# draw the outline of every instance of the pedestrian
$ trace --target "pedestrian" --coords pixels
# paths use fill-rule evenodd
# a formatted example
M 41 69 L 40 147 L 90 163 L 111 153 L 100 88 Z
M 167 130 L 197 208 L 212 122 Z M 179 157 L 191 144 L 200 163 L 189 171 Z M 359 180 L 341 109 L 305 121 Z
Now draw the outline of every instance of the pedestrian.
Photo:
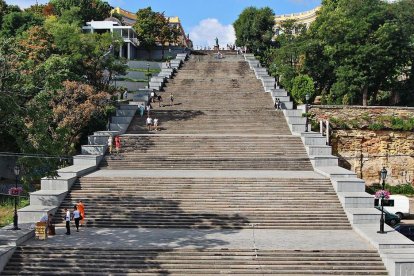
M 145 109 L 145 106 L 141 103 L 139 107 L 140 113 L 140 117 L 143 117 Z
M 158 95 L 158 99 L 159 107 L 161 107 L 162 97 L 161 95 Z
M 117 135 L 115 138 L 115 147 L 117 155 L 119 155 L 120 150 L 121 146 L 121 143 L 120 136 Z
M 155 131 L 158 131 L 158 119 L 156 118 L 154 118 L 153 122 L 153 126 Z
M 79 200 L 77 206 L 77 207 L 79 211 L 81 216 L 80 225 L 82 228 L 85 224 L 85 207 L 82 201 L 83 200 Z
M 75 205 L 74 208 L 74 210 L 72 214 L 72 218 L 75 222 L 76 229 L 78 229 L 75 231 L 79 232 L 79 224 L 81 217 L 79 210 L 77 209 L 77 205 Z
M 109 154 L 112 155 L 113 143 L 113 138 L 111 134 L 108 138 L 107 143 L 109 151 Z
M 128 99 L 128 91 L 126 90 L 123 94 L 123 99 L 126 100 Z
M 151 105 L 149 102 L 148 105 L 146 107 L 147 112 L 147 116 L 149 116 L 150 115 Z
M 65 214 L 64 219 L 66 223 L 66 235 L 70 235 L 71 234 L 70 231 L 70 224 L 71 216 L 70 211 L 66 208 L 64 208 L 64 210 Z
M 148 131 L 151 131 L 152 120 L 153 119 L 148 116 L 146 120 L 146 123 Z
M 279 98 L 276 98 L 275 101 L 275 108 L 276 110 L 280 110 L 281 108 L 281 103 Z
M 173 106 L 174 98 L 173 94 L 171 92 L 170 97 L 170 106 Z
M 154 102 L 155 92 L 153 91 L 151 91 L 150 96 L 150 102 Z

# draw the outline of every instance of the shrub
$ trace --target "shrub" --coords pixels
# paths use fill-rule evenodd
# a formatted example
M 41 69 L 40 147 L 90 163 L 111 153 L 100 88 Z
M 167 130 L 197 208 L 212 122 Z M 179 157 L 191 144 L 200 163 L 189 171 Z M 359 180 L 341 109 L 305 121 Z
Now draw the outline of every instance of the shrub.
M 302 104 L 300 103 L 305 103 L 305 97 L 307 93 L 310 97 L 310 100 L 314 98 L 315 91 L 313 79 L 310 76 L 306 75 L 300 75 L 296 77 L 295 77 L 293 81 L 293 85 L 292 87 L 291 94 L 295 101 L 297 103 Z

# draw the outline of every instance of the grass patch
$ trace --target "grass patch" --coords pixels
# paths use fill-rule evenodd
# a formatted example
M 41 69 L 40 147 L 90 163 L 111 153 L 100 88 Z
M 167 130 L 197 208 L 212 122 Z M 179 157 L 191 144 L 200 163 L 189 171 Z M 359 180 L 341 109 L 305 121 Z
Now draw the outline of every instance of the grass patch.
M 145 79 L 134 79 L 125 77 L 121 77 L 116 79 L 118 80 L 116 81 L 120 81 L 135 82 L 140 82 L 145 83 L 149 81 Z
M 147 69 L 143 68 L 129 68 L 128 71 L 134 72 L 138 72 L 147 73 L 148 71 Z M 152 74 L 161 72 L 161 69 L 150 69 L 149 72 L 152 73 Z
M 9 200 L 6 200 L 0 204 L 0 228 L 8 225 L 13 223 L 14 209 L 14 201 L 11 197 Z M 21 198 L 19 203 L 18 205 L 18 209 L 25 207 L 29 205 L 29 200 L 24 198 Z

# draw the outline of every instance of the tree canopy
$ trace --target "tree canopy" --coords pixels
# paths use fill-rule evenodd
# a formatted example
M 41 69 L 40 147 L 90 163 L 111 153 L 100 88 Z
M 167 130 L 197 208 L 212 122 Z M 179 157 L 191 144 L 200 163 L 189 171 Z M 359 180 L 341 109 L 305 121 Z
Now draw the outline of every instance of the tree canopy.
M 106 1 L 96 0 L 51 0 L 49 3 L 53 5 L 55 14 L 59 16 L 63 14 L 65 11 L 69 10 L 74 7 L 79 7 L 79 17 L 85 22 L 93 20 L 97 21 L 102 20 L 110 16 L 110 12 L 112 8 Z
M 271 42 L 273 36 L 274 18 L 274 14 L 273 10 L 268 7 L 262 8 L 248 7 L 240 14 L 238 18 L 233 24 L 235 30 L 236 36 L 236 45 L 241 46 L 247 46 L 247 48 L 254 52 L 261 51 L 267 49 Z
M 410 0 L 401 0 L 392 3 L 380 0 L 324 0 L 315 20 L 308 29 L 294 21 L 288 20 L 282 23 L 282 33 L 275 37 L 272 46 L 258 53 L 263 64 L 269 67 L 270 71 L 288 91 L 292 91 L 295 78 L 299 76 L 307 75 L 313 80 L 317 95 L 321 95 L 323 103 L 338 104 L 360 104 L 364 105 L 389 104 L 395 104 L 414 105 L 414 70 L 412 65 L 414 60 L 414 21 L 412 15 L 414 11 L 414 2 Z M 237 19 L 247 26 L 244 31 L 253 27 L 253 9 L 246 9 L 246 15 Z M 245 43 L 243 32 L 236 29 L 237 39 Z
M 147 49 L 151 49 L 159 43 L 163 48 L 162 54 L 162 58 L 164 58 L 164 46 L 168 43 L 173 43 L 177 41 L 178 33 L 179 30 L 170 25 L 169 19 L 165 17 L 164 13 L 156 12 L 151 9 L 151 7 L 146 7 L 148 8 L 141 9 L 136 13 L 137 17 L 136 23 L 133 25 L 134 29 L 137 34 L 137 37 L 143 47 Z
M 26 153 L 36 153 L 62 156 L 75 154 L 82 139 L 92 131 L 105 128 L 109 113 L 113 108 L 111 97 L 117 90 L 110 84 L 114 74 L 123 74 L 126 70 L 126 61 L 108 53 L 110 49 L 119 48 L 123 42 L 120 38 L 109 33 L 99 34 L 91 34 L 83 33 L 80 27 L 83 20 L 103 17 L 107 9 L 107 4 L 103 6 L 93 4 L 102 1 L 50 1 L 56 4 L 57 13 L 51 5 L 33 7 L 23 11 L 12 9 L 0 0 L 0 13 L 3 17 L 0 33 L 0 118 L 0 151 L 11 150 Z M 28 159 L 20 161 L 31 167 L 30 173 L 45 165 L 45 160 L 37 160 Z M 86 2 L 93 8 L 86 11 L 90 15 L 82 14 L 82 8 Z M 46 164 L 48 168 L 56 168 L 56 164 Z M 75 6 L 69 6 L 65 4 L 70 2 Z

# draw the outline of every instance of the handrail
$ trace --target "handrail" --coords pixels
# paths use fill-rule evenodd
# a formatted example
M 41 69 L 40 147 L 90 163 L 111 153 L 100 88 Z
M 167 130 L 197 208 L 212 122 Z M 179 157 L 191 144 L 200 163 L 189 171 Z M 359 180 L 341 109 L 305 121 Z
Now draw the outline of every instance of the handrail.
M 330 127 L 329 120 L 320 120 L 320 133 L 322 136 L 326 136 L 326 145 L 329 145 L 330 143 Z

